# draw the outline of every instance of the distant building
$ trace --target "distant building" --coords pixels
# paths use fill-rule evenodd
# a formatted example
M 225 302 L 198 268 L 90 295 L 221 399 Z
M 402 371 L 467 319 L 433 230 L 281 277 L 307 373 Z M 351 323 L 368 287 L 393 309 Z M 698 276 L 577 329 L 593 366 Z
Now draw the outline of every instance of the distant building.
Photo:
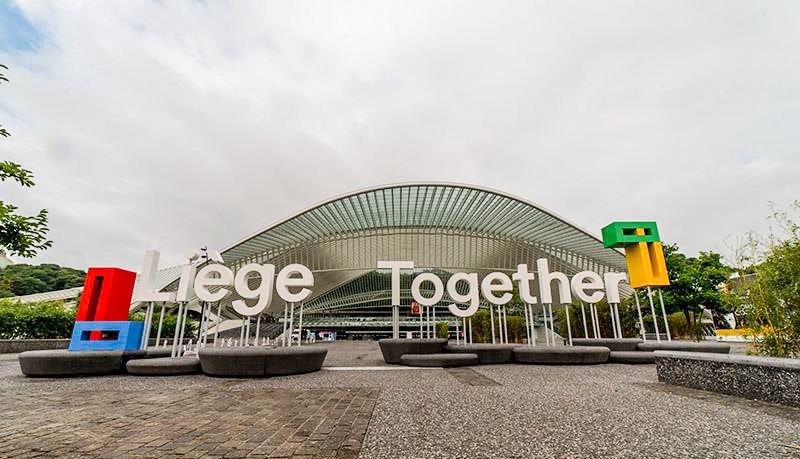
M 4 252 L 1 248 L 0 251 L 0 269 L 5 268 L 5 267 L 13 264 L 13 263 L 6 255 L 5 250 Z

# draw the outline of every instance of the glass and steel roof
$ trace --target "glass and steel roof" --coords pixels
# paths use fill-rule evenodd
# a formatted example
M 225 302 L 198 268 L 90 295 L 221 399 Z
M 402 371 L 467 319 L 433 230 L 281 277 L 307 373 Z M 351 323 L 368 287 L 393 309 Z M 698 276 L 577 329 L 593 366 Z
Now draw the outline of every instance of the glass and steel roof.
M 326 238 L 372 230 L 394 228 L 410 228 L 478 234 L 510 240 L 527 241 L 578 254 L 612 270 L 625 270 L 624 255 L 616 250 L 605 248 L 600 238 L 544 208 L 527 200 L 494 190 L 471 185 L 448 183 L 427 182 L 392 184 L 361 190 L 325 201 L 264 229 L 233 244 L 223 250 L 223 257 L 229 263 L 261 253 L 283 249 Z

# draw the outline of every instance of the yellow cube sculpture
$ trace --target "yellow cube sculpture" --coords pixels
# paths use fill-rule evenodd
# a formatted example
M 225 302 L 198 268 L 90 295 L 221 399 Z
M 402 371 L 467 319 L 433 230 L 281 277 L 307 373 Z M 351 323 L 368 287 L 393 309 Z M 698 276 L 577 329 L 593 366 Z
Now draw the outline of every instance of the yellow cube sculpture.
M 669 286 L 669 281 L 662 243 L 658 239 L 657 229 L 654 222 L 616 222 L 603 229 L 604 241 L 608 247 L 624 247 L 629 275 L 631 288 Z

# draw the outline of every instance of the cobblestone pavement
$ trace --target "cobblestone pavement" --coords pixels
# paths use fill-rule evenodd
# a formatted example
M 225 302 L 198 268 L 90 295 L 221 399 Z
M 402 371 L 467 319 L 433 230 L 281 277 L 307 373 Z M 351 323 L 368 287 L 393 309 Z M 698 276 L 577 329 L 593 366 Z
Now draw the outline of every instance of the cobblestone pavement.
M 441 370 L 371 369 L 381 365 L 376 342 L 341 342 L 331 346 L 326 366 L 349 367 L 295 376 L 260 379 L 216 379 L 198 375 L 162 378 L 123 376 L 89 378 L 29 379 L 22 376 L 14 356 L 0 356 L 0 402 L 4 409 L 0 422 L 0 457 L 245 457 L 477 458 L 716 457 L 800 457 L 800 410 L 658 383 L 653 365 L 628 366 L 612 364 L 583 367 L 499 365 Z

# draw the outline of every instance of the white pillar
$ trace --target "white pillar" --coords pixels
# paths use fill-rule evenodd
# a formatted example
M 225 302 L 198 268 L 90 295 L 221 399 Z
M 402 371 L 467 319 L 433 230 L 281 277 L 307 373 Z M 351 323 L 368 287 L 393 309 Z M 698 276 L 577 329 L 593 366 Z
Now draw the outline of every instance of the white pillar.
M 584 331 L 585 338 L 588 338 L 588 331 L 586 317 L 585 310 L 585 306 L 583 302 L 581 300 L 581 306 L 582 320 Z
M 496 344 L 496 339 L 494 325 L 494 311 L 493 306 L 490 302 L 490 322 L 491 334 L 492 344 Z
M 643 340 L 646 341 L 646 331 L 643 320 L 640 303 L 638 293 L 634 288 L 634 294 L 638 315 L 640 330 Z
M 469 344 L 473 344 L 472 327 L 472 323 L 471 316 L 468 321 L 469 329 Z
M 289 345 L 291 348 L 292 344 L 292 339 L 294 327 L 294 309 L 295 303 L 290 303 L 289 324 Z
M 527 304 L 524 305 L 525 328 L 526 334 L 525 332 L 527 344 L 530 346 L 531 339 L 530 328 L 529 313 L 527 308 Z
M 507 315 L 507 310 L 505 306 L 502 306 L 503 310 L 503 323 L 504 331 L 505 343 L 508 344 L 509 342 L 508 330 Z
M 652 291 L 650 287 L 647 287 L 647 295 L 649 299 L 653 321 L 655 331 L 657 340 L 659 343 L 661 341 L 660 334 L 658 326 L 658 319 L 655 310 L 654 303 L 652 297 Z
M 602 334 L 600 326 L 599 314 L 598 309 L 596 304 L 593 305 L 594 312 L 596 331 L 597 329 L 597 334 L 596 338 L 602 338 Z
M 156 347 L 158 347 L 160 341 L 162 330 L 164 318 L 165 308 L 166 310 L 166 304 L 162 303 L 161 313 L 160 314 L 159 325 L 157 331 L 156 343 Z
M 260 328 L 261 314 L 259 314 L 257 318 L 257 322 L 255 334 L 255 340 L 254 345 L 258 346 L 260 334 Z
M 529 312 L 529 316 L 531 317 L 530 330 L 531 328 L 532 344 L 534 346 L 536 346 L 537 337 L 537 333 L 535 327 L 534 315 L 533 311 L 533 307 L 532 303 L 527 305 Z
M 178 343 L 177 345 L 180 330 L 181 326 L 183 306 L 182 302 L 178 303 L 178 308 L 177 312 L 175 329 L 173 339 L 171 357 L 178 357 Z
M 460 340 L 459 331 L 460 333 L 459 322 L 460 322 L 456 317 L 456 344 L 458 345 L 460 344 Z
M 572 346 L 572 340 L 571 327 L 570 320 L 569 305 L 564 303 L 564 307 L 566 320 L 568 335 L 568 340 L 569 346 Z
M 182 354 L 183 339 L 185 332 L 186 324 L 188 317 L 188 303 L 184 304 L 182 319 L 181 320 L 181 326 L 178 345 L 178 350 L 177 355 L 179 358 Z
M 426 313 L 427 313 L 426 317 L 427 321 L 426 334 L 427 332 L 427 338 L 432 338 L 431 333 L 431 308 L 429 305 L 426 309 Z
M 667 335 L 667 340 L 671 342 L 671 335 L 668 322 L 668 317 L 666 312 L 662 294 L 660 287 L 658 290 L 660 304 L 664 321 L 665 327 L 665 331 Z
M 616 316 L 616 321 L 618 329 L 618 334 L 620 339 L 624 338 L 622 331 L 621 324 L 621 320 L 619 312 L 619 303 L 615 303 L 614 308 Z
M 552 342 L 554 346 L 555 344 L 554 321 L 553 319 L 552 304 L 548 304 L 548 311 L 550 322 L 550 328 L 552 336 Z
M 284 302 L 284 315 L 283 326 L 282 343 L 282 347 L 286 347 L 287 343 L 287 338 L 286 333 L 287 335 L 288 317 L 288 304 Z
M 436 307 L 432 305 L 433 317 L 432 325 L 433 329 L 433 336 L 434 338 L 438 338 L 438 333 L 436 319 Z
M 221 314 L 221 309 L 222 307 L 221 302 L 218 302 L 217 319 L 215 327 L 214 338 L 214 347 L 217 347 L 217 344 L 219 332 L 219 325 L 220 327 L 222 321 Z
M 303 319 L 303 315 L 304 303 L 301 302 L 300 307 L 299 319 L 298 338 L 298 346 L 300 346 L 302 342 L 302 333 Z
M 613 304 L 609 303 L 608 305 L 609 309 L 609 314 L 611 322 L 613 334 L 614 339 L 618 338 L 617 333 L 616 319 L 615 316 L 614 311 Z

